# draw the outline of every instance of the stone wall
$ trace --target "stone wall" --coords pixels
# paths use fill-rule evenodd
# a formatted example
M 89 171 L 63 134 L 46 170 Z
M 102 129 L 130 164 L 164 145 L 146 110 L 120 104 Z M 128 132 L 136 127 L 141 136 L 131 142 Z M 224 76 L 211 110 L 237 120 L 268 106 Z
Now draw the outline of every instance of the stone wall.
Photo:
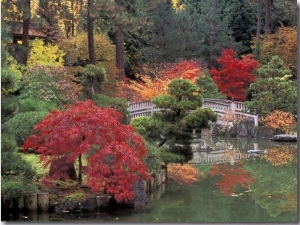
M 222 124 L 218 123 L 210 123 L 210 127 L 201 130 L 201 135 L 202 137 L 209 136 L 218 136 L 237 137 L 255 137 L 264 138 L 268 139 L 278 134 L 282 134 L 283 132 L 276 131 L 267 127 L 261 126 L 254 126 L 254 121 L 245 119 L 237 123 L 230 123 L 227 125 Z

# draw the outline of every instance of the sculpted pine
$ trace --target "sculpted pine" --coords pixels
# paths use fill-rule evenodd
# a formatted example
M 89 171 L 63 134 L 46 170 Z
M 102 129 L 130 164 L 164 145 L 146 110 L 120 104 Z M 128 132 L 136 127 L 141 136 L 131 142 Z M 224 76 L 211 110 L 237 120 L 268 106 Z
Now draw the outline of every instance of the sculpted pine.
M 150 179 L 147 167 L 143 160 L 147 156 L 147 151 L 144 141 L 140 135 L 136 134 L 134 128 L 128 125 L 124 125 L 119 122 L 122 117 L 120 113 L 111 108 L 102 109 L 94 105 L 93 101 L 89 100 L 84 102 L 80 102 L 64 111 L 53 111 L 42 121 L 34 127 L 36 134 L 30 136 L 24 144 L 23 149 L 33 148 L 39 153 L 45 167 L 59 158 L 66 157 L 67 162 L 74 162 L 78 159 L 78 184 L 82 184 L 82 175 L 83 171 L 82 160 L 83 155 L 87 158 L 87 165 L 84 171 L 86 178 L 86 185 L 96 192 L 103 191 L 114 196 L 117 201 L 123 201 L 132 199 L 134 195 L 132 186 L 134 182 L 140 179 Z

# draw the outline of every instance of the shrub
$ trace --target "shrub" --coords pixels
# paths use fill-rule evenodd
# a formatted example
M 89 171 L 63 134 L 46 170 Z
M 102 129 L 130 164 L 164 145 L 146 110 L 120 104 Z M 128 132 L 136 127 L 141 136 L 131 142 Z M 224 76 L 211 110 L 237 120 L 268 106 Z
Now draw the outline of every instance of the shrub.
M 51 110 L 56 108 L 55 105 L 50 102 L 47 102 L 40 99 L 37 99 L 33 97 L 29 97 L 29 98 L 19 100 L 18 112 L 28 112 L 32 111 L 41 112 L 50 112 Z
M 22 159 L 21 155 L 17 153 L 17 145 L 13 135 L 3 134 L 1 136 L 1 197 L 5 199 L 6 198 L 11 198 L 33 193 L 37 190 L 35 184 L 30 180 L 35 176 L 35 172 L 31 165 Z
M 1 119 L 2 119 L 1 123 L 4 123 L 10 119 L 13 115 L 13 114 L 17 109 L 17 100 L 15 96 L 13 95 L 5 95 L 7 96 L 2 96 L 1 101 Z
M 5 125 L 5 127 L 9 133 L 14 135 L 18 146 L 21 146 L 23 143 L 32 132 L 32 128 L 48 114 L 48 112 L 34 112 L 30 112 L 18 113 L 8 121 Z

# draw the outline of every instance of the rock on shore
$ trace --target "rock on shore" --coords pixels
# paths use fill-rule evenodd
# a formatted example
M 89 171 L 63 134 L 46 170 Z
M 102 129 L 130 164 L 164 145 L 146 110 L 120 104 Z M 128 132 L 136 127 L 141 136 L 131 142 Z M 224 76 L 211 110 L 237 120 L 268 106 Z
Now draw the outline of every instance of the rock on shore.
M 279 134 L 277 135 L 276 135 L 269 139 L 273 141 L 284 142 L 297 142 L 297 136 L 293 135 L 285 134 Z

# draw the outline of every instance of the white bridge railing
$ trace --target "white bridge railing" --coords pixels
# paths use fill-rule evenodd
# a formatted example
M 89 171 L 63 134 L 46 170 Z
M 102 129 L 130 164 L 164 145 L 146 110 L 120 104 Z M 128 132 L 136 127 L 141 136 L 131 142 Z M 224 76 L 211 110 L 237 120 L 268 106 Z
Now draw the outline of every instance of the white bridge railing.
M 228 100 L 212 99 L 205 98 L 202 107 L 205 108 L 210 108 L 219 114 L 218 121 L 222 121 L 222 117 L 231 110 L 234 111 L 237 118 L 242 119 L 252 119 L 254 122 L 255 126 L 258 126 L 258 115 L 254 115 L 245 112 L 247 111 L 243 102 L 232 101 Z M 148 117 L 152 116 L 154 112 L 160 111 L 161 109 L 155 106 L 152 102 L 148 101 L 143 101 L 145 102 L 129 103 L 128 109 L 130 113 L 131 118 L 133 118 L 141 116 L 148 116 Z

